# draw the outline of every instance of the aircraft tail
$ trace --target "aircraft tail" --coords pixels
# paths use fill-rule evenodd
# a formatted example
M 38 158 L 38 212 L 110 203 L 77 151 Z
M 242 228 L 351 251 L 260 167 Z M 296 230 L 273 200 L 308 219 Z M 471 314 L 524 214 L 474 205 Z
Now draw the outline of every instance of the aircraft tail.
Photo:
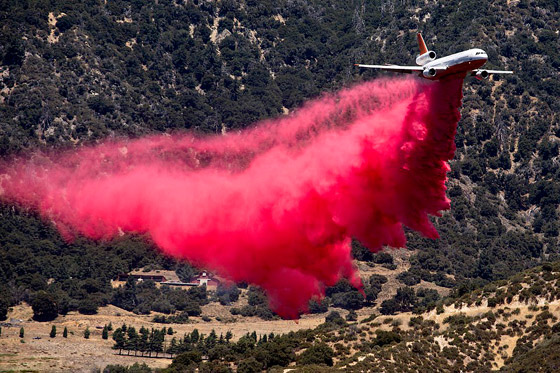
M 417 37 L 420 53 L 420 55 L 423 55 L 428 52 L 426 45 L 422 36 L 421 33 L 417 33 Z

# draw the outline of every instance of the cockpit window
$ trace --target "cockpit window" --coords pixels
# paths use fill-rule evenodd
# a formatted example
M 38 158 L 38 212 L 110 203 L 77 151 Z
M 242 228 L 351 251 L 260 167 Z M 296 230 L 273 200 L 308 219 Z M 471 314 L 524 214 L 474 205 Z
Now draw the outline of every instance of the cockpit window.
M 485 53 L 483 52 L 476 52 L 475 55 L 482 55 Z

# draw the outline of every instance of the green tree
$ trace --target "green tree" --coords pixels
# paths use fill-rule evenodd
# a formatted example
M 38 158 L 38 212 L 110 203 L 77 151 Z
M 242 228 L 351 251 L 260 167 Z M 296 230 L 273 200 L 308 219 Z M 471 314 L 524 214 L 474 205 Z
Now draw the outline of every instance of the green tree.
M 0 321 L 6 320 L 8 311 L 8 307 L 9 307 L 8 303 L 5 299 L 1 298 L 0 299 Z
M 115 343 L 112 348 L 114 349 L 118 349 L 119 351 L 119 355 L 120 355 L 122 351 L 126 346 L 126 341 L 125 334 L 121 328 L 117 328 L 114 332 L 112 337 L 115 342 Z
M 66 326 L 63 331 L 63 337 L 66 338 L 68 337 L 68 330 Z
M 51 329 L 50 336 L 50 338 L 55 338 L 56 336 L 56 327 L 54 324 Z
M 90 315 L 96 314 L 98 310 L 98 304 L 93 300 L 89 298 L 88 298 L 81 300 L 78 306 L 78 310 L 81 314 Z
M 263 369 L 263 364 L 255 359 L 254 357 L 250 357 L 247 359 L 241 360 L 238 365 L 237 368 L 237 372 L 240 373 L 258 373 L 262 371 Z
M 178 355 L 174 358 L 172 364 L 168 368 L 172 371 L 178 372 L 189 371 L 193 370 L 192 367 L 198 365 L 202 360 L 202 354 L 198 351 L 188 351 Z
M 135 355 L 136 357 L 136 352 L 138 349 L 140 342 L 140 338 L 134 327 L 131 326 L 127 328 L 127 337 L 128 337 L 126 342 L 125 349 L 129 351 L 135 351 Z
M 19 333 L 19 338 L 24 338 L 25 332 L 23 327 L 21 327 Z
M 41 290 L 35 293 L 32 299 L 31 304 L 33 311 L 33 318 L 37 321 L 52 321 L 57 317 L 58 313 L 58 309 L 54 299 L 54 296 L 51 294 Z
M 84 332 L 84 337 L 85 339 L 89 339 L 90 335 L 89 327 L 86 327 L 85 331 Z
M 107 325 L 105 325 L 102 332 L 102 339 L 103 339 L 107 340 L 108 338 L 108 329 Z
M 307 349 L 300 355 L 298 359 L 298 363 L 303 365 L 318 364 L 324 364 L 328 366 L 333 366 L 333 360 L 334 352 L 331 347 L 330 347 L 324 343 L 319 343 L 312 346 Z

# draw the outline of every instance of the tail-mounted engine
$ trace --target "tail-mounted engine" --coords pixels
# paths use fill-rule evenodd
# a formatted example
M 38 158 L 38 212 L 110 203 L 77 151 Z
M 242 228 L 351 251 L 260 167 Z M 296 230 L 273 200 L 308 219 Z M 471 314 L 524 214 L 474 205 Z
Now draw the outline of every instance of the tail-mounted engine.
M 426 53 L 419 55 L 416 58 L 416 64 L 421 66 L 436 59 L 436 53 L 433 51 L 427 51 Z

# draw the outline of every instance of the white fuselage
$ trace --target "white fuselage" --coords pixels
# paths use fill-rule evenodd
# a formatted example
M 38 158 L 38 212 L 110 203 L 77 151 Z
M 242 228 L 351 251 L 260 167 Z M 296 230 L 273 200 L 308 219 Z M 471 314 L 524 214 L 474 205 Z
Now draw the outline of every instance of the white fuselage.
M 487 62 L 488 56 L 484 50 L 477 48 L 471 49 L 433 60 L 427 63 L 422 66 L 425 71 L 432 69 L 435 73 L 433 77 L 424 75 L 427 79 L 439 79 L 444 76 L 460 73 L 466 73 L 479 68 Z

